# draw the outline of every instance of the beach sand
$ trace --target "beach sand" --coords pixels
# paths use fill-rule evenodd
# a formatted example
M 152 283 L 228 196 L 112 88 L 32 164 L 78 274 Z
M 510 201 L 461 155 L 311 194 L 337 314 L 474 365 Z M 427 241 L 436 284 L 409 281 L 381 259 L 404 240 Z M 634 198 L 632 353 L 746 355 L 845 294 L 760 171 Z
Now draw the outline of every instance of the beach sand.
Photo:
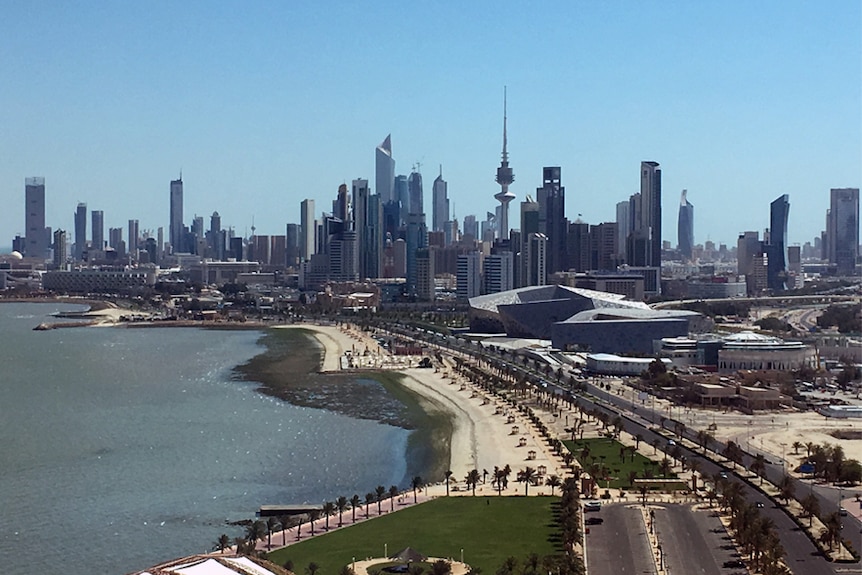
M 419 360 L 391 356 L 368 334 L 352 327 L 303 324 L 294 327 L 311 330 L 324 348 L 322 372 L 341 370 L 346 351 L 354 356 L 354 363 L 364 363 L 364 367 L 372 369 L 395 369 L 404 376 L 399 384 L 421 397 L 424 409 L 448 413 L 453 423 L 449 469 L 453 472 L 449 493 L 464 493 L 467 489 L 464 479 L 469 471 L 476 469 L 484 476 L 484 470 L 488 471 L 487 483 L 477 485 L 476 493 L 495 493 L 490 484 L 490 477 L 495 466 L 502 468 L 509 464 L 512 471 L 508 487 L 503 493 L 523 493 L 523 486 L 515 481 L 516 473 L 528 466 L 537 469 L 544 466 L 547 475 L 564 476 L 563 460 L 554 455 L 535 429 L 524 416 L 499 399 L 476 388 L 450 368 L 441 369 L 410 367 Z M 432 492 L 445 492 L 445 484 L 428 487 Z M 370 352 L 361 362 L 355 356 L 366 351 Z M 541 486 L 532 488 L 530 492 L 545 492 Z M 514 422 L 508 423 L 510 417 L 514 417 Z M 527 458 L 532 451 L 535 457 Z

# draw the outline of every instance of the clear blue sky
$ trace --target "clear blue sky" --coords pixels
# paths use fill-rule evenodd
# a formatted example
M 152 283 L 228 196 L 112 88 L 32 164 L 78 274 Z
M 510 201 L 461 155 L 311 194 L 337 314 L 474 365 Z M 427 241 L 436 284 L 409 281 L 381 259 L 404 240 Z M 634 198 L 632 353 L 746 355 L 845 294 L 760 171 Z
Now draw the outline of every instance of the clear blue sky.
M 24 177 L 46 177 L 48 226 L 71 230 L 77 201 L 105 212 L 106 229 L 138 218 L 142 229 L 168 228 L 169 181 L 183 171 L 186 219 L 219 211 L 224 225 L 243 233 L 255 221 L 258 234 L 282 234 L 286 223 L 299 221 L 299 201 L 313 197 L 328 212 L 339 184 L 362 176 L 374 182 L 374 148 L 391 132 L 397 174 L 421 161 L 429 207 L 430 185 L 441 163 L 458 218 L 493 210 L 501 146 L 503 85 L 509 86 L 509 158 L 515 173 L 516 204 L 540 185 L 542 165 L 561 165 L 569 217 L 596 223 L 615 219 L 615 204 L 639 189 L 639 161 L 658 160 L 663 168 L 664 238 L 675 243 L 679 192 L 686 187 L 695 209 L 695 240 L 734 243 L 738 232 L 768 227 L 768 203 L 781 194 L 790 194 L 790 242 L 807 242 L 824 227 L 830 187 L 859 187 L 862 174 L 862 14 L 859 1 L 635 1 L 532 3 L 480 2 L 268 2 L 44 2 L 5 0 L 0 21 L 0 145 L 0 246 L 24 230 Z

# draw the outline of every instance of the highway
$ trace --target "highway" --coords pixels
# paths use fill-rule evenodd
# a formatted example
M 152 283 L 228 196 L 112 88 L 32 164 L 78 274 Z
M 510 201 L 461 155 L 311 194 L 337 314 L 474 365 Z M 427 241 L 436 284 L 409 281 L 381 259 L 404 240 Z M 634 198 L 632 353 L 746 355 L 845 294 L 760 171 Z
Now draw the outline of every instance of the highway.
M 584 513 L 585 518 L 600 517 L 604 523 L 597 525 L 586 525 L 590 532 L 584 536 L 587 553 L 587 564 L 589 575 L 617 575 L 654 574 L 656 569 L 641 512 L 637 505 L 614 504 L 603 506 L 601 511 Z

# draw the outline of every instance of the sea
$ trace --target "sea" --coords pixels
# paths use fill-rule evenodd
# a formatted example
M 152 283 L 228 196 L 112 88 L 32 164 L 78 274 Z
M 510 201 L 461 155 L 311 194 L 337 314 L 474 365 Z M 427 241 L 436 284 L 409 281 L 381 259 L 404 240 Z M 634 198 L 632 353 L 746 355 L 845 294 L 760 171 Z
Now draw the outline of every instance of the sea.
M 264 351 L 257 331 L 220 331 L 190 328 L 73 328 L 33 331 L 39 323 L 56 320 L 51 313 L 86 308 L 59 303 L 4 303 L 0 305 L 0 574 L 122 575 L 178 557 L 210 550 L 221 533 L 239 537 L 244 529 L 230 523 L 250 519 L 262 504 L 317 503 L 356 493 L 362 497 L 378 485 L 407 487 L 406 461 L 410 431 L 395 426 L 309 407 L 300 407 L 256 391 L 258 385 L 237 379 L 234 368 Z

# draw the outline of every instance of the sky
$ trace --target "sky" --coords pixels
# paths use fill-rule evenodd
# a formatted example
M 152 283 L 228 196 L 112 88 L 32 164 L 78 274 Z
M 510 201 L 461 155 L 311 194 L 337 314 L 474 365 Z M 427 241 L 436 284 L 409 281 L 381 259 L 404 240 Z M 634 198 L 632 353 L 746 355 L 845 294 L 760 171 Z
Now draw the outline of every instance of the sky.
M 183 172 L 186 221 L 215 212 L 239 234 L 283 234 L 287 223 L 299 223 L 299 202 L 312 197 L 318 212 L 329 211 L 339 185 L 360 178 L 374 179 L 374 149 L 391 132 L 397 175 L 419 164 L 425 184 L 425 202 L 429 224 L 431 183 L 441 168 L 457 220 L 494 210 L 502 140 L 503 90 L 507 86 L 509 157 L 515 176 L 510 225 L 517 228 L 518 203 L 541 186 L 542 166 L 561 166 L 568 218 L 594 223 L 615 220 L 615 205 L 639 190 L 639 164 L 646 159 L 661 163 L 663 183 L 663 238 L 675 244 L 680 191 L 685 188 L 695 211 L 695 241 L 734 244 L 739 232 L 769 227 L 769 203 L 784 193 L 790 197 L 789 243 L 810 242 L 824 227 L 830 187 L 859 187 L 862 182 L 862 4 L 858 0 L 764 1 L 448 2 L 195 2 L 65 2 L 4 0 L 0 30 L 0 246 L 24 231 L 24 178 L 46 177 L 47 226 L 74 231 L 73 216 L 78 201 L 104 211 L 106 231 L 138 218 L 141 230 L 168 229 L 169 183 Z

